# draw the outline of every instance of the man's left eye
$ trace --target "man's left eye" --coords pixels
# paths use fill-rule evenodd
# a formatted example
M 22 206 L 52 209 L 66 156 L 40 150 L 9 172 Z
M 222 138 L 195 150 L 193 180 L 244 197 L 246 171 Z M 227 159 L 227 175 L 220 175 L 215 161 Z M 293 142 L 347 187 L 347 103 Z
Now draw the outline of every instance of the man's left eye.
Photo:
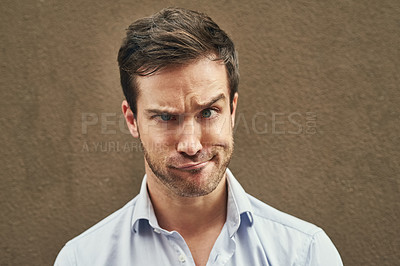
M 201 117 L 204 118 L 210 118 L 215 111 L 211 109 L 206 109 L 201 112 Z

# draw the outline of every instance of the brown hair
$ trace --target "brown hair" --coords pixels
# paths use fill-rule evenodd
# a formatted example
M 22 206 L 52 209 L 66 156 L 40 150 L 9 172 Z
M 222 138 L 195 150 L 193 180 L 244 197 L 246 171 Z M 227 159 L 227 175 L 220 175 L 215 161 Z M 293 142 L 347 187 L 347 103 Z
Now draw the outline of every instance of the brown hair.
M 204 14 L 199 12 L 180 8 L 166 8 L 150 17 L 143 18 L 136 21 L 128 27 L 126 36 L 122 44 L 118 54 L 118 59 L 120 74 L 121 85 L 127 101 L 133 113 L 136 117 L 137 111 L 136 99 L 139 93 L 135 77 L 139 75 L 144 76 L 149 75 L 169 65 L 180 65 L 204 56 L 217 55 L 217 57 L 212 59 L 221 61 L 225 64 L 229 83 L 231 108 L 234 94 L 238 91 L 239 76 L 237 52 L 232 41 L 227 35 L 211 18 Z

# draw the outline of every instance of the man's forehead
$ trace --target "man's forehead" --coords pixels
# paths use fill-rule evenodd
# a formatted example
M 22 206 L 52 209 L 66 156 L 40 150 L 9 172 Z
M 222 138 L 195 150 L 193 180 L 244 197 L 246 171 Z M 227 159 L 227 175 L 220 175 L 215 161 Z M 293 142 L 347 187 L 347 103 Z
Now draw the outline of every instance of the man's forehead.
M 216 93 L 204 96 L 206 97 L 200 97 L 197 95 L 188 95 L 183 98 L 169 99 L 160 99 L 160 101 L 155 101 L 143 107 L 145 108 L 145 112 L 149 114 L 154 113 L 160 113 L 181 114 L 190 111 L 195 111 L 205 109 L 210 107 L 215 104 L 223 104 L 227 100 L 228 96 L 224 91 L 217 91 Z
M 228 80 L 225 66 L 217 62 L 209 60 L 200 60 L 195 63 L 183 66 L 167 68 L 150 76 L 138 77 L 137 81 L 138 87 L 138 108 L 140 104 L 144 109 L 167 108 L 181 110 L 204 106 L 214 101 L 229 98 Z
M 213 85 L 213 83 L 228 83 L 228 77 L 225 65 L 219 61 L 214 61 L 207 58 L 203 58 L 186 64 L 172 65 L 164 67 L 148 75 L 136 77 L 136 82 L 139 88 L 151 86 L 153 87 L 164 86 L 170 84 L 174 86 L 178 86 L 181 84 L 189 84 L 196 85 L 199 83 L 205 83 L 205 85 Z

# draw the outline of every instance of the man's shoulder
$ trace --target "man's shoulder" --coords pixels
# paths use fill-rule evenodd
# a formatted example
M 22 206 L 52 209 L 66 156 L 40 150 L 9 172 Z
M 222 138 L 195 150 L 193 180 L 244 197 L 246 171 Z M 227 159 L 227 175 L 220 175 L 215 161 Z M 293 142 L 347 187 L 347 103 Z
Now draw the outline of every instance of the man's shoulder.
M 323 230 L 317 226 L 313 224 L 281 211 L 267 204 L 248 194 L 248 198 L 253 209 L 252 213 L 254 221 L 263 224 L 263 226 L 268 225 L 274 228 L 276 233 L 283 229 L 283 231 L 297 233 L 306 237 L 312 237 Z
M 252 207 L 253 227 L 256 233 L 255 238 L 265 251 L 276 251 L 274 252 L 269 252 L 269 259 L 280 265 L 291 265 L 300 263 L 300 265 L 342 265 L 339 253 L 334 245 L 325 232 L 319 227 L 313 224 L 276 209 L 248 194 L 248 198 Z
M 66 245 L 76 244 L 79 242 L 100 237 L 104 237 L 106 235 L 115 233 L 114 229 L 119 228 L 123 225 L 126 227 L 131 225 L 131 219 L 133 214 L 137 199 L 136 197 L 130 201 L 121 208 L 114 212 L 91 227 L 85 231 L 69 241 L 68 241 Z
M 137 199 L 136 197 L 121 208 L 99 222 L 71 240 L 66 243 L 59 253 L 56 260 L 55 265 L 76 265 L 76 261 L 78 260 L 84 264 L 82 265 L 89 265 L 93 254 L 99 254 L 106 253 L 114 243 L 113 240 L 122 236 L 120 235 L 126 235 L 126 231 L 131 229 L 132 223 L 132 216 L 134 212 Z

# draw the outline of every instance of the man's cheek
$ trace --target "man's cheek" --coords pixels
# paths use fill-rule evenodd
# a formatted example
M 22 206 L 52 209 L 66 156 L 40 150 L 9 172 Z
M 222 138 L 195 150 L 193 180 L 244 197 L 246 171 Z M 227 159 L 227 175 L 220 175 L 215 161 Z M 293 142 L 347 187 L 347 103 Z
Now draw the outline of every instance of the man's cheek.
M 219 118 L 218 121 L 210 125 L 208 129 L 211 135 L 214 135 L 215 137 L 224 138 L 228 136 L 231 136 L 232 132 L 230 117 L 222 117 L 224 118 Z
M 148 153 L 156 154 L 156 155 L 166 151 L 168 146 L 166 142 L 164 137 L 161 135 L 154 135 L 156 134 L 149 135 L 143 134 L 141 133 L 140 137 L 143 145 L 145 149 L 146 149 Z
M 156 137 L 153 144 L 154 148 L 154 151 L 158 153 L 159 155 L 168 153 L 172 149 L 175 147 L 175 135 L 171 134 L 162 134 L 157 137 Z

